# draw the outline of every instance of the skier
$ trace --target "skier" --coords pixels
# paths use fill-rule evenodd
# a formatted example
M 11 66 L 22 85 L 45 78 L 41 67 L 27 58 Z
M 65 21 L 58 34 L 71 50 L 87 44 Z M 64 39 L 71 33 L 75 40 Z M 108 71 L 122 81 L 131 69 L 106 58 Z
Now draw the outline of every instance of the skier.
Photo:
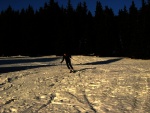
M 70 71 L 70 73 L 74 72 L 74 70 L 71 63 L 71 55 L 70 55 L 66 53 L 64 53 L 63 56 L 62 61 L 59 63 L 62 63 L 65 59 L 67 67 Z

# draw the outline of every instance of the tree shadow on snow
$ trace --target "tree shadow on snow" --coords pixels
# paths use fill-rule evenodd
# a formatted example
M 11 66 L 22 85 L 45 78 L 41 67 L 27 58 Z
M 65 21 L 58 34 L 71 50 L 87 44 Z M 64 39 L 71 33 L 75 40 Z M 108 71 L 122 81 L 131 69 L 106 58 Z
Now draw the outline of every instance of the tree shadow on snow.
M 50 62 L 59 59 L 57 58 L 33 58 L 35 59 L 30 58 L 18 59 L 10 58 L 12 59 L 1 59 L 0 62 L 0 74 L 5 73 L 18 71 L 30 69 L 44 67 L 50 66 L 54 66 L 56 65 L 51 65 Z M 28 65 L 26 64 L 28 66 L 21 66 L 17 64 L 23 64 L 24 63 L 29 63 Z M 40 64 L 35 65 L 37 64 L 35 64 L 33 63 L 43 63 L 43 64 L 38 65 Z M 16 64 L 15 66 L 11 65 L 12 64 Z M 46 63 L 45 65 L 44 63 L 45 61 Z M 3 66 L 6 65 L 8 66 Z M 31 64 L 32 62 L 33 64 Z M 34 64 L 34 66 L 32 65 Z
M 115 59 L 110 59 L 105 61 L 101 61 L 91 62 L 83 64 L 81 65 L 98 65 L 107 64 L 121 60 L 123 58 L 117 58 Z
M 19 62 L 19 64 L 23 63 L 27 63 L 40 62 L 48 62 L 53 61 L 58 59 L 58 57 L 56 58 L 36 58 L 28 57 L 26 58 L 22 58 L 24 59 L 20 58 L 16 59 L 17 58 L 9 58 L 3 59 L 5 58 L 1 59 L 0 60 L 0 65 L 9 64 L 18 64 Z
M 0 74 L 5 73 L 18 71 L 30 69 L 43 67 L 54 66 L 56 65 L 38 65 L 36 66 L 17 66 L 13 67 L 15 66 L 11 67 L 0 67 Z

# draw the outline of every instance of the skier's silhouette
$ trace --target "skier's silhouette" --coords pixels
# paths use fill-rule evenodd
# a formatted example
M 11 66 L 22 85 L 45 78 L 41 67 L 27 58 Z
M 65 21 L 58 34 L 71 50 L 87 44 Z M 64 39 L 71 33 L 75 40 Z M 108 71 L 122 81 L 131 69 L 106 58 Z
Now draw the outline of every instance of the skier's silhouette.
M 74 72 L 73 65 L 72 67 L 71 60 L 71 55 L 66 53 L 64 53 L 63 56 L 62 61 L 59 63 L 62 63 L 65 59 L 67 67 L 70 71 L 71 72 L 69 73 Z

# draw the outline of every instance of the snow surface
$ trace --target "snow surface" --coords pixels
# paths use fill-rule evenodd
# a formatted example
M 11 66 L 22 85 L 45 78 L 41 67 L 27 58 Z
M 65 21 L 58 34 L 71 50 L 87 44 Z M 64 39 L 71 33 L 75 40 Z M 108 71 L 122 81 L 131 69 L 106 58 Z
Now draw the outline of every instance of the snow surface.
M 34 57 L 20 56 L 4 57 L 0 57 L 0 113 L 150 113 L 150 60 L 134 59 L 127 58 L 121 57 L 107 57 L 85 56 L 72 56 L 72 64 L 74 68 L 78 72 L 74 73 L 70 73 L 66 66 L 65 61 L 61 66 L 60 62 L 62 57 L 60 56 L 51 55 L 51 56 Z

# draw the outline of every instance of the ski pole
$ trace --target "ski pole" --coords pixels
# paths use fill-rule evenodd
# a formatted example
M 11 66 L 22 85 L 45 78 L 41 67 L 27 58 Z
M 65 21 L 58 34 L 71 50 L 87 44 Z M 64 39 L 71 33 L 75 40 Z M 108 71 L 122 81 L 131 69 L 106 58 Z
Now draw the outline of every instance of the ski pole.
M 62 72 L 62 62 L 61 65 L 60 72 Z

